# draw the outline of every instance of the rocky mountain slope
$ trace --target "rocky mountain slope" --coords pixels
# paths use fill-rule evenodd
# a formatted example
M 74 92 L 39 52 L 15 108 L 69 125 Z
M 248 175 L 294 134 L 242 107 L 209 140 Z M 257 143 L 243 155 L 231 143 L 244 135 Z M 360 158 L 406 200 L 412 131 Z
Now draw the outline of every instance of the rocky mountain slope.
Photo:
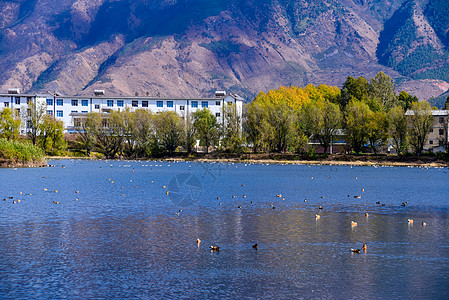
M 435 97 L 446 91 L 449 75 L 448 53 L 449 3 L 445 0 L 200 0 L 0 0 L 0 92 L 15 86 L 29 92 L 57 91 L 63 94 L 91 94 L 94 89 L 105 89 L 109 95 L 191 96 L 205 96 L 220 88 L 239 93 L 250 99 L 259 92 L 285 85 L 327 84 L 341 86 L 347 76 L 364 76 L 368 78 L 382 70 L 394 78 L 407 90 L 419 89 L 421 98 Z M 425 79 L 440 80 L 435 90 L 435 81 Z

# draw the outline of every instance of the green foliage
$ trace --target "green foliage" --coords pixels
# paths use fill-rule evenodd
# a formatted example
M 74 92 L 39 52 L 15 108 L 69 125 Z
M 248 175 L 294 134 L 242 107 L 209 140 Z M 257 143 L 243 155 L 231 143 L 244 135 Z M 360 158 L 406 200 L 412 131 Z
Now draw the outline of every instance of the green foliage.
M 418 102 L 418 98 L 415 96 L 413 96 L 404 91 L 401 91 L 398 97 L 398 106 L 399 104 L 402 108 L 402 109 L 406 111 L 406 110 L 410 109 L 413 102 Z
M 431 108 L 430 104 L 426 101 L 422 102 L 414 102 L 411 107 L 412 113 L 408 118 L 408 140 L 416 155 L 420 155 L 425 145 L 425 141 L 427 136 L 430 131 L 433 121 L 433 117 L 431 112 Z
M 356 101 L 356 100 L 360 101 L 367 102 L 368 96 L 369 84 L 367 80 L 362 76 L 357 79 L 350 76 L 348 76 L 345 82 L 342 87 L 340 105 L 343 110 L 346 106 L 352 100 Z
M 400 106 L 391 109 L 388 115 L 389 123 L 389 134 L 393 141 L 394 147 L 396 150 L 397 154 L 402 155 L 406 153 L 408 147 L 407 136 L 407 123 L 405 114 L 405 110 Z
M 346 123 L 345 127 L 347 140 L 355 152 L 361 152 L 365 143 L 367 142 L 369 132 L 367 126 L 370 120 L 371 113 L 372 113 L 368 105 L 360 101 L 355 100 L 351 100 L 347 106 L 345 119 Z
M 64 126 L 62 121 L 58 121 L 51 116 L 47 115 L 43 117 L 42 123 L 39 124 L 39 128 L 40 134 L 38 137 L 38 144 L 47 154 L 56 155 L 62 154 L 66 147 L 66 143 L 63 132 L 64 130 Z
M 0 139 L 0 158 L 3 159 L 15 162 L 39 162 L 44 160 L 44 152 L 38 147 L 32 145 L 31 143 L 18 141 L 8 141 L 5 139 Z
M 176 148 L 182 144 L 183 124 L 182 119 L 178 116 L 176 112 L 172 111 L 161 111 L 155 118 L 155 126 L 158 140 L 162 147 L 172 155 Z
M 200 145 L 204 146 L 207 154 L 209 150 L 209 147 L 215 144 L 218 140 L 219 134 L 216 117 L 206 108 L 196 111 L 193 116 L 194 120 L 194 126 L 198 137 L 200 141 Z
M 18 138 L 21 122 L 20 118 L 9 108 L 5 108 L 1 111 L 0 116 L 0 138 L 4 138 L 7 140 L 14 140 Z
M 378 104 L 383 110 L 388 111 L 396 105 L 397 99 L 395 92 L 395 87 L 393 81 L 391 77 L 382 72 L 378 72 L 374 78 L 371 78 L 368 90 L 369 98 Z M 377 109 L 370 108 L 374 110 L 379 110 Z
M 240 153 L 242 150 L 242 145 L 243 143 L 241 130 L 242 126 L 241 119 L 237 110 L 237 106 L 233 104 L 228 105 L 223 108 L 224 118 L 224 122 L 222 125 L 222 146 L 227 150 L 233 153 Z

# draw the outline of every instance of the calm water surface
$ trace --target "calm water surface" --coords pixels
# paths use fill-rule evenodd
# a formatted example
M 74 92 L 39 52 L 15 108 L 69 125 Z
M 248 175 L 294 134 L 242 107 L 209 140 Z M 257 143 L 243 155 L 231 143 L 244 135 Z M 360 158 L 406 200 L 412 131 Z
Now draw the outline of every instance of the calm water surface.
M 449 169 L 325 166 L 176 163 L 149 161 L 86 161 L 60 160 L 49 162 L 55 167 L 36 169 L 0 169 L 0 299 L 151 299 L 174 298 L 197 299 L 322 298 L 345 299 L 414 298 L 449 299 Z M 360 248 L 365 241 L 368 246 L 367 253 L 353 254 L 350 248 Z M 209 245 L 220 246 L 220 252 L 210 252 Z M 196 241 L 198 237 L 203 241 L 198 248 Z M 351 228 L 351 221 L 356 221 L 359 225 Z M 259 250 L 251 248 L 257 241 Z

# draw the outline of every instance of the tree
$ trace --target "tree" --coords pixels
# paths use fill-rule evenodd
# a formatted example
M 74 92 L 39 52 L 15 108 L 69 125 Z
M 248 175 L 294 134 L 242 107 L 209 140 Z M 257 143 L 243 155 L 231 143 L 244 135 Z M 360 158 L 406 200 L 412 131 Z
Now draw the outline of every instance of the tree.
M 4 138 L 8 140 L 13 140 L 17 139 L 18 136 L 20 131 L 21 121 L 19 117 L 9 108 L 4 108 L 0 114 L 0 138 Z
M 346 132 L 347 139 L 351 146 L 354 151 L 358 153 L 361 152 L 364 145 L 368 137 L 368 131 L 367 124 L 369 121 L 371 111 L 367 104 L 360 101 L 356 101 L 352 100 L 346 107 L 346 114 L 345 118 L 346 124 L 345 128 Z
M 101 119 L 100 122 L 97 121 L 98 115 L 97 113 L 90 112 L 85 119 L 79 119 L 79 123 L 75 124 L 75 128 L 78 133 L 79 139 L 86 151 L 86 155 L 90 157 L 91 151 L 92 151 L 96 141 L 96 135 L 95 135 L 97 127 L 101 125 Z
M 341 125 L 341 112 L 339 106 L 328 101 L 321 102 L 323 103 L 310 102 L 305 104 L 301 112 L 301 121 L 303 125 L 304 132 L 308 133 L 308 136 L 312 136 L 317 139 L 324 149 L 324 153 L 326 153 L 336 133 L 337 129 L 339 129 Z
M 382 72 L 378 72 L 374 78 L 371 78 L 369 86 L 369 97 L 379 103 L 385 111 L 389 111 L 396 105 L 397 99 L 395 92 L 395 87 L 393 81 L 391 77 Z
M 407 150 L 407 124 L 405 112 L 401 106 L 397 106 L 391 110 L 388 115 L 389 123 L 389 134 L 393 141 L 394 147 L 398 155 L 404 154 Z
M 297 118 L 296 114 L 285 104 L 281 104 L 279 105 L 272 105 L 268 108 L 266 124 L 266 129 L 268 133 L 266 136 L 266 142 L 268 146 L 270 151 L 285 152 L 288 150 L 288 147 L 294 144 L 295 134 L 295 125 Z
M 340 102 L 341 109 L 344 110 L 351 100 L 355 99 L 360 101 L 367 102 L 368 96 L 369 85 L 367 80 L 362 76 L 357 79 L 350 76 L 348 76 L 345 82 L 342 87 Z
M 237 106 L 234 104 L 230 104 L 223 107 L 224 121 L 222 125 L 222 142 L 223 146 L 229 150 L 234 153 L 239 153 L 242 149 L 242 126 L 240 117 L 237 111 Z
M 28 109 L 24 118 L 27 124 L 27 133 L 31 140 L 34 146 L 36 144 L 39 134 L 39 129 L 44 117 L 46 114 L 46 106 L 47 106 L 45 102 L 35 102 L 37 103 L 30 102 L 28 105 Z
M 186 114 L 184 117 L 184 130 L 183 143 L 186 150 L 188 154 L 192 153 L 194 145 L 195 145 L 196 141 L 196 129 L 194 125 L 192 116 L 190 114 Z
M 243 127 L 246 138 L 249 143 L 252 144 L 253 150 L 256 154 L 263 146 L 264 136 L 266 132 L 264 129 L 264 125 L 266 121 L 266 112 L 260 105 L 255 102 L 251 102 L 253 103 L 247 105 L 246 122 L 243 123 Z
M 371 148 L 376 155 L 378 151 L 378 147 L 384 145 L 388 138 L 388 123 L 387 116 L 385 112 L 376 111 L 374 112 L 370 112 L 366 126 L 367 128 L 367 137 Z
M 428 133 L 429 133 L 433 123 L 433 118 L 430 104 L 426 101 L 422 102 L 413 102 L 411 106 L 411 110 L 407 111 L 408 119 L 408 139 L 411 146 L 417 155 L 418 155 L 423 151 Z
M 418 102 L 418 98 L 416 96 L 412 96 L 406 92 L 405 91 L 401 91 L 398 97 L 398 104 L 406 111 L 411 108 L 412 103 L 414 102 Z
M 51 116 L 45 115 L 42 120 L 39 124 L 39 135 L 37 139 L 38 144 L 46 153 L 53 154 L 57 154 L 64 150 L 66 146 L 66 143 L 64 139 L 64 125 L 62 121 L 57 120 Z
M 156 138 L 155 121 L 154 122 L 155 116 L 151 112 L 143 109 L 139 109 L 134 112 L 134 124 L 132 128 L 132 135 L 134 139 L 135 147 L 135 155 L 141 157 L 149 156 L 152 154 L 159 154 L 159 145 Z
M 96 114 L 93 120 L 92 119 L 95 130 L 95 134 L 98 148 L 107 158 L 113 158 L 118 154 L 116 153 L 121 153 L 122 147 L 124 140 L 124 125 L 122 116 L 120 112 L 112 111 L 107 114 Z
M 198 135 L 199 141 L 200 139 L 200 144 L 206 148 L 206 153 L 208 153 L 210 146 L 214 144 L 214 142 L 218 139 L 219 135 L 216 117 L 205 107 L 203 110 L 197 110 L 194 114 L 194 126 Z
M 160 143 L 166 151 L 168 151 L 171 156 L 176 149 L 176 148 L 181 145 L 182 137 L 184 129 L 183 126 L 184 125 L 182 119 L 178 116 L 176 112 L 172 111 L 162 111 L 157 115 L 155 120 L 157 137 Z
M 449 110 L 449 96 L 447 96 L 444 107 L 445 110 Z

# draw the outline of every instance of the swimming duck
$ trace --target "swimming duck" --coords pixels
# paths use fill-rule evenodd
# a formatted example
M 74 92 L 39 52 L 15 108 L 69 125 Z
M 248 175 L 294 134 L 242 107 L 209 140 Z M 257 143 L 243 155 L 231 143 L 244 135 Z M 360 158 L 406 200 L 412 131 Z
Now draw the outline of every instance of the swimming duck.
M 210 246 L 212 252 L 213 251 L 219 251 L 219 247 L 215 246 Z
M 408 223 L 411 224 L 415 223 L 414 222 L 414 220 L 412 219 L 408 219 Z
M 257 250 L 258 249 L 258 245 L 256 242 L 253 246 L 252 244 L 252 248 L 256 249 Z
M 362 250 L 366 252 L 367 250 L 367 245 L 365 242 L 362 247 Z
M 353 221 L 351 221 L 351 225 L 352 227 L 357 226 L 357 222 Z
M 320 215 L 318 214 L 315 215 L 316 220 L 320 219 Z
M 369 213 L 366 212 L 365 215 L 365 217 L 369 217 Z
M 361 199 L 361 195 L 357 195 L 355 196 L 354 197 L 354 198 Z
M 201 241 L 198 237 L 196 241 L 196 242 L 198 246 L 200 245 Z
M 283 195 L 280 194 L 276 195 L 276 197 L 281 198 L 282 196 Z
M 351 247 L 351 252 L 356 253 L 360 253 L 361 250 L 359 249 L 352 249 Z
M 422 226 L 426 226 L 427 224 L 427 223 L 423 221 L 422 224 Z

